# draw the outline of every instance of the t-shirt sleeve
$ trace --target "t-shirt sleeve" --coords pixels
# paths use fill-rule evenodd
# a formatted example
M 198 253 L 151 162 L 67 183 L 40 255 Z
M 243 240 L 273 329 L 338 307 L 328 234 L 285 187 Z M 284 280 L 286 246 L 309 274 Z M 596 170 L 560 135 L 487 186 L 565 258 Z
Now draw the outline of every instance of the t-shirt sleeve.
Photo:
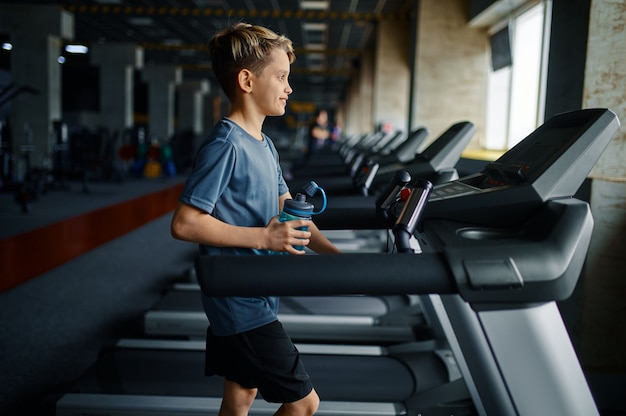
M 202 210 L 208 213 L 212 213 L 216 203 L 228 184 L 232 176 L 236 158 L 236 153 L 232 144 L 224 140 L 217 139 L 207 143 L 201 147 L 196 155 L 190 175 L 186 182 L 182 193 L 179 199 L 182 202 Z

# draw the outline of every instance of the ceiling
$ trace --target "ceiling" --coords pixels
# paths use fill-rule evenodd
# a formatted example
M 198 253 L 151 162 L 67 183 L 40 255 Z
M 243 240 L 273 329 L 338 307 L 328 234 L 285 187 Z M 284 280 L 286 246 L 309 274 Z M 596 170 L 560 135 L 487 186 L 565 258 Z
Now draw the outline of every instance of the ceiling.
M 293 112 L 310 112 L 313 107 L 334 108 L 342 99 L 348 83 L 355 75 L 363 49 L 372 47 L 376 24 L 381 19 L 400 19 L 408 17 L 414 0 L 194 0 L 20 0 L 19 4 L 36 4 L 59 5 L 74 15 L 76 43 L 90 44 L 109 42 L 132 42 L 144 47 L 144 63 L 166 63 L 180 65 L 183 70 L 183 79 L 212 79 L 210 68 L 211 63 L 205 46 L 212 34 L 234 22 L 241 21 L 265 26 L 289 37 L 293 42 L 297 58 L 292 67 L 290 82 L 294 91 L 290 101 Z M 0 3 L 18 2 L 1 0 Z

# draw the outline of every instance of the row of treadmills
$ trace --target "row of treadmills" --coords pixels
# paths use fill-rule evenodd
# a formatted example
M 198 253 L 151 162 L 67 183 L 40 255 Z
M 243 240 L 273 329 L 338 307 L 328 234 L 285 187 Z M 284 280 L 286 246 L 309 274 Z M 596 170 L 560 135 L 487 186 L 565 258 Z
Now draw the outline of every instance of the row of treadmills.
M 595 415 L 599 414 L 555 302 L 569 297 L 579 279 L 591 237 L 594 222 L 588 204 L 573 197 L 620 126 L 618 118 L 608 109 L 587 109 L 555 115 L 508 152 L 476 173 L 458 178 L 453 169 L 475 129 L 468 121 L 453 125 L 421 152 L 417 152 L 428 132 L 373 134 L 344 142 L 331 154 L 318 156 L 299 174 L 318 183 L 328 194 L 328 209 L 313 220 L 344 251 L 341 255 L 197 257 L 190 280 L 170 288 L 144 317 L 145 337 L 119 340 L 114 346 L 103 348 L 99 358 L 56 403 L 56 415 L 217 415 L 221 399 L 222 378 L 203 376 L 207 317 L 202 313 L 199 291 L 218 296 L 281 295 L 280 318 L 297 345 L 321 400 L 318 415 Z M 252 406 L 251 415 L 271 415 L 279 408 L 258 398 Z

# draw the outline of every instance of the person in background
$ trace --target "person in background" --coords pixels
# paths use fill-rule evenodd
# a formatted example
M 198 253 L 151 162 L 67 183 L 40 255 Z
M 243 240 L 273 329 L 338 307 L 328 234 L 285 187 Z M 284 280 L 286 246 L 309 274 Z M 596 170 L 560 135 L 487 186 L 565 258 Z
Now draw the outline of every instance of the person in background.
M 342 126 L 340 121 L 338 120 L 335 124 L 332 130 L 331 135 L 331 140 L 332 144 L 331 146 L 338 142 L 341 139 L 342 135 Z
M 309 219 L 279 222 L 278 217 L 284 203 L 291 195 L 283 177 L 277 152 L 271 139 L 261 131 L 266 116 L 283 116 L 292 89 L 288 81 L 290 65 L 295 58 L 291 40 L 266 28 L 243 23 L 238 23 L 217 33 L 208 43 L 214 72 L 230 103 L 228 116 L 219 121 L 200 147 L 172 218 L 171 233 L 174 238 L 199 244 L 200 253 L 206 255 L 268 255 L 278 251 L 302 256 L 306 251 L 294 249 L 294 245 L 306 246 L 317 253 L 339 253 L 337 249 Z M 297 349 L 277 318 L 279 298 L 271 296 L 247 297 L 213 297 L 202 294 L 202 302 L 210 324 L 207 331 L 206 374 L 224 376 L 224 391 L 219 416 L 246 416 L 258 393 L 268 402 L 282 403 L 275 415 L 313 415 L 318 409 L 319 399 Z M 267 273 L 286 273 L 288 270 L 272 270 Z M 309 227 L 309 231 L 298 230 L 302 226 Z
M 328 112 L 324 109 L 318 109 L 308 128 L 307 135 L 307 144 L 302 150 L 302 155 L 292 165 L 287 173 L 287 179 L 292 179 L 297 170 L 307 165 L 313 154 L 324 147 L 331 136 L 331 131 L 328 122 Z
M 331 131 L 328 122 L 328 112 L 323 109 L 318 110 L 314 119 L 310 126 L 308 134 L 308 145 L 309 153 L 311 154 L 324 147 L 331 136 Z

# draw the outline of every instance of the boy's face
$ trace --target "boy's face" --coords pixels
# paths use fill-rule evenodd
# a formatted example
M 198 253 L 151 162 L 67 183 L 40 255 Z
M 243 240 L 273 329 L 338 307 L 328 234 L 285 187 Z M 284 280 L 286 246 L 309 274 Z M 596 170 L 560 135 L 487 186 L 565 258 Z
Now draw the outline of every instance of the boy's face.
M 288 97 L 293 91 L 290 86 L 288 80 L 290 69 L 289 57 L 285 51 L 277 48 L 273 50 L 268 63 L 259 76 L 254 76 L 254 83 L 253 94 L 256 103 L 261 112 L 267 116 L 277 116 L 284 115 Z

